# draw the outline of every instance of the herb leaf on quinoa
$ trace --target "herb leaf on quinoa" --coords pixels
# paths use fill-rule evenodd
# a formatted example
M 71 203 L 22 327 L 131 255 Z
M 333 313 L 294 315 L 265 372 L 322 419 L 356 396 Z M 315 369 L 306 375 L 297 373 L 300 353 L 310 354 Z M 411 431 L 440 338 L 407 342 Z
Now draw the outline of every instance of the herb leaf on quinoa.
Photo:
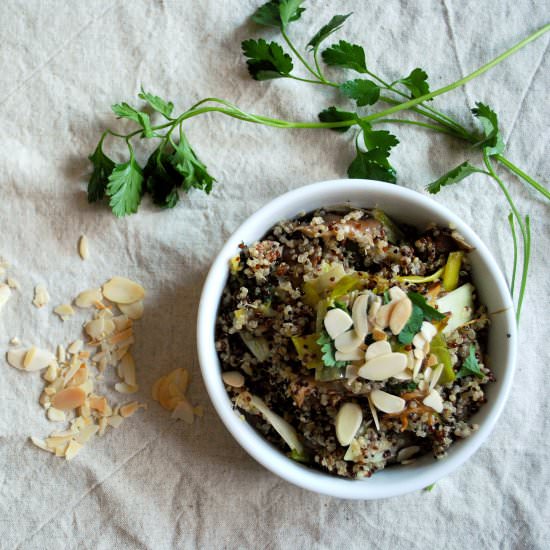
M 424 318 L 428 321 L 433 321 L 431 320 L 439 321 L 443 320 L 446 316 L 428 304 L 426 300 L 422 295 L 415 292 L 409 292 L 408 295 L 409 299 L 418 307 L 422 310 Z
M 412 313 L 407 323 L 401 332 L 399 333 L 398 338 L 399 342 L 403 344 L 410 344 L 416 334 L 420 331 L 424 318 L 424 314 L 421 308 L 416 305 L 413 305 Z
M 346 362 L 342 361 L 337 361 L 335 358 L 335 350 L 333 341 L 330 337 L 326 331 L 322 331 L 320 336 L 316 342 L 321 347 L 322 355 L 322 359 L 326 367 L 342 367 L 346 365 Z
M 467 376 L 473 375 L 479 378 L 482 378 L 486 375 L 480 370 L 480 366 L 475 355 L 475 346 L 471 345 L 468 357 L 466 358 L 456 376 L 457 378 L 461 378 Z

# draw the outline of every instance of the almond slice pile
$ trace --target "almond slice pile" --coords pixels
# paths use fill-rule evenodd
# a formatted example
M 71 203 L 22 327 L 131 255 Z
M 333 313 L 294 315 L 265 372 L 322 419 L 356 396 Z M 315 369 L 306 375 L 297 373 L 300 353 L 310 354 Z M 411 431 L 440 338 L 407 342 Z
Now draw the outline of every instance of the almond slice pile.
M 203 410 L 201 406 L 192 406 L 186 395 L 187 390 L 190 382 L 190 376 L 187 370 L 182 368 L 177 368 L 167 375 L 160 378 L 154 383 L 152 390 L 152 397 L 156 401 L 165 409 L 172 412 L 172 418 L 182 420 L 188 424 L 193 424 L 195 416 L 203 417 Z
M 81 292 L 74 300 L 75 307 L 93 309 L 91 319 L 84 323 L 83 329 L 89 340 L 77 339 L 66 348 L 60 344 L 55 355 L 47 350 L 35 347 L 10 349 L 7 353 L 8 363 L 15 368 L 28 371 L 43 371 L 45 386 L 39 400 L 51 422 L 69 422 L 69 427 L 62 431 L 56 431 L 44 440 L 34 437 L 30 440 L 38 447 L 70 461 L 95 435 L 102 436 L 108 427 L 118 428 L 124 420 L 146 405 L 135 401 L 120 405 L 110 404 L 107 398 L 96 390 L 96 383 L 103 380 L 105 370 L 110 366 L 115 369 L 121 381 L 114 386 L 119 393 L 130 394 L 138 391 L 135 363 L 129 349 L 134 344 L 133 322 L 143 315 L 143 299 L 145 295 L 144 288 L 127 278 L 115 277 L 103 285 L 103 292 L 99 288 Z M 71 304 L 63 304 L 53 311 L 63 319 L 75 314 Z M 35 305 L 48 303 L 47 291 L 39 290 L 39 284 L 35 290 Z M 127 309 L 127 313 L 113 311 L 119 303 Z M 104 303 L 104 297 L 113 303 Z

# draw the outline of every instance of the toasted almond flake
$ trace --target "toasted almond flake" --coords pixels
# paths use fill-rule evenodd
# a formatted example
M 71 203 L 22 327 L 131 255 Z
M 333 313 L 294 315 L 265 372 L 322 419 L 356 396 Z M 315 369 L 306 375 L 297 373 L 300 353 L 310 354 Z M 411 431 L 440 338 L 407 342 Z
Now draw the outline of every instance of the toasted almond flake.
M 143 300 L 138 301 L 131 304 L 119 304 L 118 306 L 122 313 L 126 315 L 129 319 L 137 320 L 142 319 L 144 310 Z
M 239 388 L 243 386 L 245 381 L 244 376 L 240 372 L 236 371 L 228 371 L 230 372 L 225 372 L 221 375 L 225 384 L 232 387 Z
M 98 419 L 98 424 L 99 428 L 98 433 L 97 431 L 98 436 L 102 436 L 104 433 L 109 423 L 108 424 L 108 420 L 106 417 L 102 417 Z
M 65 321 L 75 313 L 75 312 L 71 305 L 69 304 L 61 304 L 54 309 L 54 313 L 58 315 L 63 321 Z
M 107 366 L 108 362 L 108 358 L 107 357 L 103 357 L 99 362 L 97 366 L 99 373 L 103 373 L 105 370 Z
M 350 444 L 343 458 L 346 461 L 350 461 L 354 462 L 360 460 L 362 457 L 361 449 L 359 444 L 357 440 L 353 439 Z
M 408 369 L 406 369 L 401 372 L 397 373 L 393 375 L 393 378 L 395 378 L 398 380 L 403 380 L 403 381 L 412 379 L 412 371 Z
M 5 284 L 0 284 L 0 310 L 2 309 L 7 302 L 11 296 L 11 291 L 9 286 Z
M 373 325 L 375 324 L 376 316 L 382 304 L 382 300 L 380 296 L 372 295 L 369 301 L 370 303 L 368 314 L 368 319 L 369 323 Z
M 422 335 L 421 333 L 417 333 L 414 337 L 412 341 L 412 345 L 416 348 L 421 350 L 424 348 L 426 341 Z
M 400 462 L 407 461 L 420 451 L 420 447 L 418 446 L 410 446 L 400 450 L 397 455 L 397 461 Z
M 60 447 L 64 448 L 72 438 L 72 435 L 66 435 L 68 436 L 51 437 L 46 438 L 45 442 L 47 447 L 51 449 L 55 449 Z
M 120 413 L 119 411 L 120 416 L 124 418 L 132 416 L 138 409 L 139 405 L 137 401 L 134 401 L 120 407 Z
M 40 396 L 39 400 L 39 404 L 43 406 L 45 408 L 49 408 L 50 404 L 50 398 L 48 394 L 43 391 Z
M 103 413 L 107 410 L 108 404 L 105 396 L 94 396 L 89 396 L 88 403 L 90 409 L 96 410 L 101 413 Z
M 97 363 L 104 358 L 107 357 L 108 353 L 107 351 L 100 351 L 91 357 L 91 361 Z
M 443 401 L 440 394 L 434 389 L 430 389 L 428 396 L 423 399 L 423 404 L 431 408 L 438 413 L 441 413 L 443 409 Z
M 86 392 L 86 388 L 85 386 L 89 379 L 88 376 L 88 369 L 85 364 L 81 364 L 74 375 L 70 381 L 70 386 L 80 386 Z
M 381 355 L 385 355 L 391 353 L 392 349 L 390 343 L 386 341 L 378 341 L 369 345 L 365 354 L 365 360 L 368 361 L 373 358 Z
M 347 379 L 348 383 L 352 383 L 358 376 L 358 371 L 359 367 L 356 365 L 347 365 L 346 367 L 345 378 Z
M 419 359 L 423 359 L 425 356 L 424 352 L 422 349 L 416 348 L 413 350 L 413 354 L 414 358 Z
M 324 326 L 327 332 L 332 339 L 335 339 L 349 329 L 352 325 L 353 321 L 349 314 L 339 308 L 335 308 L 328 311 L 324 319 Z
M 76 441 L 81 444 L 84 444 L 94 437 L 100 427 L 94 424 L 90 424 L 92 425 L 87 425 L 82 427 L 79 431 L 75 438 Z
M 164 381 L 166 377 L 161 377 L 155 381 L 152 388 L 152 397 L 155 401 L 159 401 L 159 389 L 161 385 Z
M 93 379 L 89 378 L 83 383 L 76 387 L 78 387 L 84 391 L 86 395 L 88 395 L 93 392 L 94 387 L 94 383 Z
M 45 451 L 52 453 L 54 451 L 47 446 L 45 441 L 36 437 L 32 436 L 31 435 L 30 439 L 33 444 L 37 447 Z
M 71 410 L 81 406 L 84 402 L 86 397 L 86 392 L 79 387 L 70 387 L 62 390 L 55 394 L 52 399 L 52 406 L 61 410 Z
M 351 352 L 358 348 L 363 342 L 363 338 L 359 335 L 353 329 L 339 335 L 335 340 L 334 343 L 336 350 L 347 353 L 347 352 Z
M 363 418 L 362 410 L 358 404 L 354 403 L 345 403 L 340 408 L 335 418 L 335 423 L 336 435 L 340 445 L 345 446 L 349 445 L 354 438 L 362 422 Z
M 49 382 L 53 382 L 58 376 L 59 370 L 58 368 L 52 365 L 50 365 L 43 376 L 44 379 Z
M 83 341 L 79 339 L 78 339 L 71 343 L 67 349 L 67 351 L 71 354 L 75 355 L 79 353 L 82 350 L 83 346 Z
M 412 313 L 413 309 L 411 300 L 405 296 L 404 298 L 396 302 L 391 312 L 389 323 L 390 329 L 394 335 L 399 334 L 403 329 L 407 323 Z
M 347 352 L 347 353 L 339 351 L 335 351 L 335 357 L 336 361 L 358 361 L 364 359 L 364 352 L 361 348 L 357 348 L 351 352 Z
M 373 338 L 376 342 L 381 341 L 387 340 L 387 335 L 384 331 L 377 327 L 374 327 L 372 333 Z
M 28 368 L 35 356 L 37 351 L 37 347 L 33 346 L 26 352 L 23 362 L 23 366 L 26 370 Z
M 126 315 L 118 315 L 120 316 L 116 316 L 112 319 L 115 324 L 115 325 L 117 332 L 121 332 L 126 329 L 132 326 L 133 323 L 131 319 Z
M 107 423 L 114 428 L 118 428 L 122 423 L 123 422 L 123 418 L 119 415 L 114 415 L 107 418 Z
M 380 381 L 385 380 L 405 370 L 407 362 L 407 357 L 401 353 L 389 353 L 391 354 L 381 355 L 369 360 L 359 369 L 358 373 L 361 377 L 369 380 Z
M 50 421 L 55 422 L 62 422 L 66 421 L 66 416 L 64 411 L 63 411 L 52 406 L 48 408 L 47 412 L 47 416 Z
M 136 393 L 139 389 L 138 385 L 130 386 L 128 384 L 124 383 L 119 383 L 115 384 L 115 390 L 120 393 L 125 394 L 131 394 Z
M 194 421 L 194 415 L 192 406 L 186 398 L 182 398 L 176 405 L 173 410 L 172 414 L 172 418 L 177 419 L 181 419 L 186 423 L 191 425 Z
M 56 457 L 64 457 L 65 455 L 66 450 L 68 447 L 69 443 L 67 442 L 63 444 L 57 447 L 56 447 L 54 452 Z
M 23 364 L 25 370 L 30 371 L 36 371 L 41 370 L 51 365 L 56 365 L 56 360 L 54 355 L 50 352 L 40 348 L 33 347 L 27 351 Z
M 79 443 L 75 440 L 71 440 L 69 443 L 67 448 L 65 452 L 65 458 L 69 461 L 73 459 L 83 447 L 83 445 Z
M 89 245 L 87 237 L 84 235 L 82 235 L 79 240 L 78 246 L 79 254 L 82 260 L 84 260 L 88 259 L 89 255 Z
M 9 344 L 13 346 L 19 346 L 21 343 L 20 339 L 17 337 L 13 337 L 12 339 L 11 337 Z
M 78 294 L 78 295 L 75 299 L 75 305 L 80 308 L 91 308 L 95 303 L 100 302 L 103 298 L 103 296 L 100 288 L 86 290 Z
M 115 276 L 103 286 L 103 295 L 109 300 L 118 304 L 130 304 L 143 299 L 145 295 L 145 292 L 143 287 L 137 283 L 124 277 Z
M 421 326 L 421 333 L 424 338 L 427 342 L 431 342 L 431 341 L 435 336 L 437 333 L 437 329 L 432 323 L 425 321 L 424 321 Z
M 80 365 L 77 361 L 73 361 L 70 367 L 65 373 L 63 377 L 64 386 L 65 385 L 69 384 L 68 383 L 73 377 L 79 369 Z
M 44 285 L 39 284 L 35 287 L 34 294 L 33 304 L 38 308 L 42 308 L 43 306 L 47 305 L 50 299 L 49 293 Z
M 63 345 L 58 345 L 57 348 L 57 358 L 60 363 L 64 363 L 66 360 L 66 353 L 65 349 Z
M 115 325 L 111 318 L 104 318 L 104 332 L 105 336 L 110 336 L 115 330 Z
M 204 415 L 204 410 L 202 406 L 200 405 L 193 407 L 193 412 L 195 416 L 200 417 L 202 418 Z
M 377 389 L 370 392 L 370 397 L 375 407 L 385 413 L 398 413 L 404 410 L 406 405 L 406 401 L 400 397 Z
M 361 294 L 355 299 L 352 310 L 352 318 L 355 331 L 364 339 L 368 333 L 369 327 L 367 311 L 369 299 L 368 294 Z
M 134 336 L 133 335 L 128 338 L 117 343 L 116 345 L 117 349 L 123 349 L 125 348 L 127 352 L 127 350 L 130 346 L 134 344 L 135 342 Z
M 377 326 L 383 329 L 388 326 L 390 317 L 395 304 L 390 302 L 389 304 L 382 305 L 378 310 L 375 318 L 375 322 Z
M 133 329 L 134 328 L 130 327 L 128 328 L 115 334 L 109 338 L 108 342 L 111 344 L 119 344 L 124 341 L 133 336 Z
M 6 282 L 9 287 L 14 290 L 19 290 L 21 287 L 19 282 L 15 279 L 14 278 L 8 277 Z
M 391 301 L 396 302 L 400 301 L 406 298 L 407 298 L 407 294 L 399 287 L 398 286 L 394 286 L 389 289 L 389 294 Z
M 432 374 L 430 379 L 429 390 L 431 391 L 437 384 L 438 383 L 442 373 L 443 369 L 443 365 L 439 364 L 435 369 Z
M 88 322 L 84 325 L 84 329 L 87 334 L 92 338 L 96 340 L 100 339 L 104 336 L 105 326 L 105 319 L 100 317 L 101 318 L 94 319 Z
M 134 359 L 130 353 L 126 353 L 122 358 L 120 363 L 122 378 L 129 386 L 136 386 L 136 372 Z

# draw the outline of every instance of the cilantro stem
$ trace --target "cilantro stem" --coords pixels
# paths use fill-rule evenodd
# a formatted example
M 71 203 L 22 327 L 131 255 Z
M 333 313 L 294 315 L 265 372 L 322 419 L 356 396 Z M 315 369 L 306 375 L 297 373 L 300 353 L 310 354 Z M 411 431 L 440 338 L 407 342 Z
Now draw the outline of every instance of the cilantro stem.
M 462 136 L 456 133 L 454 130 L 450 129 L 446 126 L 432 124 L 428 123 L 424 123 L 419 121 L 404 119 L 395 119 L 390 118 L 386 119 L 380 119 L 375 122 L 375 124 L 381 123 L 400 124 L 405 124 L 414 125 L 430 129 L 437 132 L 447 134 L 457 138 L 462 138 Z
M 308 71 L 317 79 L 321 81 L 317 83 L 323 83 L 321 77 L 310 65 L 300 53 L 294 45 L 288 36 L 284 28 L 285 27 L 281 28 L 281 33 L 285 41 L 289 47 L 296 56 Z
M 528 183 L 539 192 L 548 199 L 550 199 L 550 191 L 543 186 L 524 172 L 518 167 L 501 154 L 494 155 L 498 161 L 504 165 L 511 171 L 519 177 Z
M 313 53 L 314 62 L 318 73 L 319 77 L 323 83 L 328 84 L 329 84 L 329 81 L 327 81 L 324 75 L 319 62 L 318 57 L 318 46 L 314 48 Z
M 362 118 L 363 121 L 370 122 L 379 118 L 407 109 L 414 107 L 428 100 L 448 92 L 464 85 L 470 81 L 483 74 L 509 57 L 531 42 L 535 40 L 550 30 L 550 24 L 548 24 L 537 31 L 533 33 L 478 69 L 462 78 L 450 84 L 433 91 L 390 108 L 382 112 L 372 114 Z
M 325 85 L 337 87 L 339 86 L 337 84 L 322 80 L 314 80 L 302 78 L 291 74 L 287 74 L 286 78 L 290 78 L 299 81 L 314 84 L 321 85 Z
M 512 211 L 508 217 L 510 227 L 513 241 L 513 268 L 510 289 L 512 297 L 514 295 L 516 275 L 517 271 L 518 248 L 517 237 L 515 229 L 515 224 L 514 219 Z

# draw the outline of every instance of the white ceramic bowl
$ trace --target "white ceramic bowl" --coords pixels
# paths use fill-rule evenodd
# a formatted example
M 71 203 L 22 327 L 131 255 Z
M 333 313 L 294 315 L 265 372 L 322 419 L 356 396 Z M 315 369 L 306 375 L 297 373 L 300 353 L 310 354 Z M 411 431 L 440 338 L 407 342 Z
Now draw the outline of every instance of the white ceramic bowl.
M 270 202 L 246 220 L 228 240 L 213 263 L 203 288 L 198 315 L 197 344 L 203 378 L 213 404 L 226 427 L 245 450 L 265 467 L 293 484 L 322 494 L 351 499 L 375 499 L 395 496 L 426 487 L 456 469 L 470 457 L 488 437 L 504 407 L 511 387 L 515 366 L 516 344 L 516 329 L 513 306 L 507 284 L 493 257 L 481 240 L 460 218 L 428 197 L 400 186 L 367 180 L 351 180 L 345 179 L 312 184 L 287 193 Z M 469 437 L 452 445 L 446 458 L 439 460 L 426 456 L 409 465 L 390 467 L 364 480 L 348 480 L 317 471 L 293 461 L 271 445 L 234 411 L 222 381 L 220 365 L 215 348 L 215 325 L 220 298 L 228 276 L 228 262 L 238 251 L 239 242 L 250 243 L 261 238 L 271 227 L 281 220 L 295 217 L 298 213 L 343 204 L 364 208 L 379 207 L 395 220 L 422 228 L 432 221 L 445 226 L 452 224 L 475 249 L 470 255 L 474 279 L 481 301 L 487 305 L 491 318 L 488 353 L 497 381 L 488 385 L 487 402 L 472 419 L 481 427 Z

